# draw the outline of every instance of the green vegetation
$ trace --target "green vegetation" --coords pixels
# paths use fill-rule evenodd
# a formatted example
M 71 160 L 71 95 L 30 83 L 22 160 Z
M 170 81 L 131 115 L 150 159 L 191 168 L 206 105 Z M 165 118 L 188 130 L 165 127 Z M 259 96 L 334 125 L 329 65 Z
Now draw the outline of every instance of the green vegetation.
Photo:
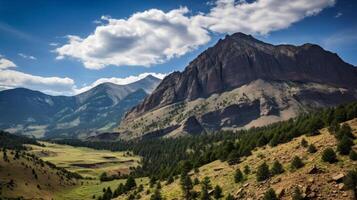
M 321 156 L 322 161 L 326 162 L 331 163 L 337 162 L 337 159 L 335 151 L 331 148 L 328 148 L 324 150 L 322 154 L 322 158 Z
M 297 186 L 295 187 L 294 188 L 292 194 L 292 200 L 301 200 L 305 199 L 302 195 L 302 194 L 299 188 Z
M 283 173 L 285 171 L 283 167 L 280 162 L 276 160 L 273 164 L 271 171 L 272 175 L 277 175 Z
M 294 157 L 291 162 L 291 166 L 290 166 L 292 170 L 296 170 L 304 166 L 304 164 L 300 158 L 301 157 L 295 156 Z
M 352 146 L 353 146 L 353 142 L 350 137 L 349 137 L 346 135 L 345 134 L 339 142 L 337 146 L 337 149 L 340 154 L 344 155 L 348 155 L 350 151 Z
M 182 164 L 176 164 L 187 161 L 190 170 L 211 162 L 217 160 L 238 162 L 241 157 L 250 155 L 253 149 L 268 144 L 274 146 L 291 141 L 292 139 L 308 133 L 314 133 L 311 135 L 316 135 L 319 129 L 325 126 L 332 126 L 341 122 L 357 117 L 357 102 L 349 104 L 317 111 L 310 114 L 303 114 L 296 118 L 283 122 L 276 123 L 265 127 L 255 128 L 233 132 L 231 131 L 223 131 L 213 134 L 209 134 L 191 137 L 184 137 L 173 139 L 152 139 L 133 141 L 99 142 L 68 140 L 57 141 L 58 143 L 67 144 L 74 146 L 83 146 L 98 149 L 105 149 L 115 151 L 130 151 L 142 157 L 142 166 L 135 169 L 134 176 L 155 176 L 161 180 L 165 180 L 170 176 L 180 174 L 182 170 Z M 338 129 L 338 135 L 348 134 L 347 127 L 342 126 Z
M 209 190 L 213 189 L 212 188 L 211 183 L 209 177 L 206 177 L 202 180 L 201 185 L 201 191 L 200 200 L 210 200 L 211 198 L 209 194 Z
M 216 185 L 213 192 L 213 197 L 216 199 L 221 199 L 223 196 L 222 192 L 223 192 L 221 187 L 218 185 Z
M 238 168 L 235 173 L 234 178 L 235 183 L 241 182 L 245 179 L 243 179 L 243 174 L 239 168 Z
M 139 165 L 138 163 L 140 158 L 136 156 L 132 156 L 130 153 L 124 152 L 114 152 L 106 150 L 98 150 L 89 148 L 79 147 L 75 147 L 67 145 L 63 145 L 55 144 L 47 142 L 41 142 L 42 146 L 28 145 L 30 148 L 30 152 L 40 157 L 44 160 L 52 163 L 57 166 L 65 168 L 70 171 L 75 172 L 85 177 L 93 178 L 98 179 L 98 178 L 102 181 L 108 181 L 121 178 L 126 178 L 128 173 L 133 169 Z
M 312 144 L 311 143 L 308 147 L 308 152 L 311 153 L 316 153 L 317 151 L 316 147 Z
M 356 161 L 357 159 L 357 153 L 353 150 L 351 150 L 349 156 L 350 159 L 354 161 Z
M 269 166 L 264 162 L 264 164 L 263 162 L 260 166 L 259 164 L 257 171 L 256 176 L 257 181 L 263 181 L 269 178 L 270 176 Z
M 278 200 L 278 199 L 275 192 L 271 187 L 264 195 L 263 199 L 266 200 Z

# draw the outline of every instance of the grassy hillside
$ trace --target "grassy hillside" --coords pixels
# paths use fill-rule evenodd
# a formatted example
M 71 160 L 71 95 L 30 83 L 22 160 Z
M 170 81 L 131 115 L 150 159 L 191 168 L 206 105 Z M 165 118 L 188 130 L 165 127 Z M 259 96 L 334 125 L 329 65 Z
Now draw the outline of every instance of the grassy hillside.
M 54 192 L 63 190 L 77 184 L 77 180 L 71 177 L 70 174 L 42 161 L 35 157 L 21 151 L 17 154 L 15 150 L 6 150 L 6 157 L 3 150 L 0 150 L 0 197 L 7 198 L 25 197 L 25 199 L 52 199 L 53 194 Z
M 97 178 L 104 172 L 105 172 L 109 175 L 119 174 L 118 175 L 128 174 L 132 168 L 139 165 L 140 158 L 137 156 L 133 156 L 128 152 L 113 152 L 105 150 L 96 150 L 88 148 L 82 147 L 74 147 L 67 145 L 62 145 L 45 142 L 41 142 L 45 146 L 28 145 L 33 153 L 42 159 L 50 162 L 54 164 L 59 167 L 62 167 L 70 171 L 78 173 L 84 177 Z
M 230 165 L 226 162 L 216 161 L 205 165 L 199 168 L 198 172 L 191 171 L 189 174 L 192 179 L 203 180 L 204 177 L 209 177 L 213 187 L 217 185 L 222 187 L 224 196 L 231 194 L 237 198 L 248 199 L 262 199 L 263 195 L 269 188 L 273 188 L 280 195 L 281 199 L 291 199 L 293 188 L 298 187 L 303 194 L 314 199 L 353 199 L 353 195 L 351 191 L 347 191 L 343 188 L 343 184 L 333 180 L 333 177 L 341 174 L 345 175 L 348 171 L 357 167 L 357 161 L 353 161 L 347 156 L 337 155 L 338 162 L 332 164 L 321 161 L 322 152 L 330 147 L 336 151 L 337 142 L 336 138 L 329 132 L 327 128 L 320 129 L 321 134 L 314 136 L 300 136 L 287 143 L 278 145 L 274 147 L 266 146 L 255 149 L 250 156 L 241 158 L 240 164 Z M 259 165 L 265 162 L 271 167 L 274 161 L 279 161 L 283 166 L 285 172 L 261 182 L 256 181 L 256 172 Z M 162 196 L 167 199 L 182 199 L 182 193 L 179 178 L 176 178 L 173 183 L 168 184 L 166 181 L 160 183 L 162 188 L 161 191 Z M 235 183 L 234 176 L 235 172 L 238 168 L 243 172 L 245 166 L 249 166 L 251 173 L 243 175 L 245 180 L 239 183 Z M 290 169 L 291 162 L 294 156 L 299 156 L 302 160 L 304 164 L 302 168 L 295 170 Z M 146 184 L 143 192 L 139 193 L 142 199 L 149 199 L 154 190 Z M 317 153 L 309 153 L 307 147 L 304 147 L 300 144 L 303 139 L 316 147 Z M 355 136 L 357 136 L 357 118 L 347 122 L 351 127 Z M 199 184 L 193 187 L 195 191 L 200 191 Z M 128 194 L 119 197 L 116 199 L 127 199 Z M 352 149 L 357 150 L 357 145 L 354 145 Z M 355 139 L 354 144 L 357 144 Z

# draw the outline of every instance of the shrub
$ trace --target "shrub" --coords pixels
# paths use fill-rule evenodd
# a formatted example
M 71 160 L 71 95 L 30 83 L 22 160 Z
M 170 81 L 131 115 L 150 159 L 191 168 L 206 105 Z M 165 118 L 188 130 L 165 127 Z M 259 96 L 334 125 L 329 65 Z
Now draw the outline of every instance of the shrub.
M 308 143 L 305 139 L 304 137 L 301 141 L 301 143 L 300 143 L 303 148 L 304 146 L 304 148 L 308 147 Z
M 349 137 L 345 135 L 346 136 L 343 136 L 341 140 L 339 142 L 337 146 L 337 149 L 340 154 L 344 155 L 348 155 L 350 151 L 352 146 L 353 146 L 353 142 Z
M 308 152 L 311 153 L 316 153 L 317 151 L 316 147 L 312 144 L 311 143 L 308 147 Z
M 298 187 L 294 187 L 292 194 L 292 200 L 303 200 L 304 198 L 302 195 L 302 194 Z
M 357 159 L 357 153 L 353 150 L 351 150 L 349 156 L 350 159 L 354 161 L 356 161 Z
M 250 167 L 247 165 L 245 165 L 244 168 L 244 174 L 248 175 L 249 173 L 250 175 L 251 170 L 250 172 Z
M 273 175 L 277 175 L 283 173 L 284 171 L 283 167 L 279 161 L 275 161 L 273 164 L 271 171 L 271 172 Z
M 230 194 L 229 193 L 225 200 L 234 200 L 234 197 Z
M 265 162 L 263 163 L 260 165 L 259 165 L 257 170 L 256 177 L 257 181 L 262 181 L 268 179 L 270 177 L 270 173 L 268 165 Z
M 222 188 L 218 185 L 216 185 L 213 192 L 213 196 L 215 199 L 219 199 L 223 197 L 222 192 Z
M 234 177 L 235 183 L 237 183 L 243 181 L 243 175 L 240 169 L 238 168 L 235 173 Z
M 322 157 L 321 157 L 324 162 L 333 163 L 337 161 L 336 155 L 333 149 L 332 148 L 328 148 L 324 150 L 322 154 Z
M 295 170 L 300 168 L 304 166 L 304 164 L 300 158 L 301 157 L 296 156 L 292 159 L 291 164 L 291 169 Z
M 345 176 L 343 181 L 346 187 L 346 189 L 355 190 L 357 186 L 357 169 L 351 171 L 349 171 L 346 176 Z
M 271 187 L 264 195 L 264 198 L 262 199 L 267 200 L 278 200 L 277 196 L 275 192 Z

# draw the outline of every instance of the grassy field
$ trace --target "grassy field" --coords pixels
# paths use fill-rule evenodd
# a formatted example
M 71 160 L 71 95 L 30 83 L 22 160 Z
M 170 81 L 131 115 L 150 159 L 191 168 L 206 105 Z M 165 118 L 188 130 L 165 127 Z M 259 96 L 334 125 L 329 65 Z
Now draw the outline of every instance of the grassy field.
M 103 194 L 103 188 L 107 188 L 110 187 L 113 191 L 117 188 L 120 183 L 125 183 L 125 182 L 124 178 L 120 180 L 116 180 L 105 182 L 101 182 L 97 180 L 85 180 L 77 186 L 60 191 L 55 193 L 53 199 L 56 200 L 69 200 L 88 199 L 93 199 L 93 195 L 96 199 Z M 147 187 L 148 187 L 149 182 L 148 178 L 139 178 L 135 180 L 138 185 L 142 184 Z
M 46 146 L 44 147 L 29 145 L 32 150 L 30 151 L 42 159 L 50 162 L 56 165 L 56 166 L 65 168 L 70 171 L 78 173 L 85 177 L 98 178 L 103 171 L 109 174 L 126 174 L 130 172 L 130 168 L 138 166 L 140 158 L 136 156 L 132 156 L 129 152 L 114 152 L 103 150 L 97 150 L 88 148 L 80 147 L 74 147 L 66 145 L 62 145 L 45 142 L 41 142 Z

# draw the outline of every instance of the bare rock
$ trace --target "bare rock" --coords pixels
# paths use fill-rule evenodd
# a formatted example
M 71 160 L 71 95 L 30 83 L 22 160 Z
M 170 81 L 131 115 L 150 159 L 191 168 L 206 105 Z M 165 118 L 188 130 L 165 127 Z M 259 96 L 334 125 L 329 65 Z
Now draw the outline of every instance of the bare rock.
M 343 173 L 339 173 L 339 174 L 334 175 L 332 178 L 333 181 L 337 182 L 341 182 L 343 179 L 345 175 Z

